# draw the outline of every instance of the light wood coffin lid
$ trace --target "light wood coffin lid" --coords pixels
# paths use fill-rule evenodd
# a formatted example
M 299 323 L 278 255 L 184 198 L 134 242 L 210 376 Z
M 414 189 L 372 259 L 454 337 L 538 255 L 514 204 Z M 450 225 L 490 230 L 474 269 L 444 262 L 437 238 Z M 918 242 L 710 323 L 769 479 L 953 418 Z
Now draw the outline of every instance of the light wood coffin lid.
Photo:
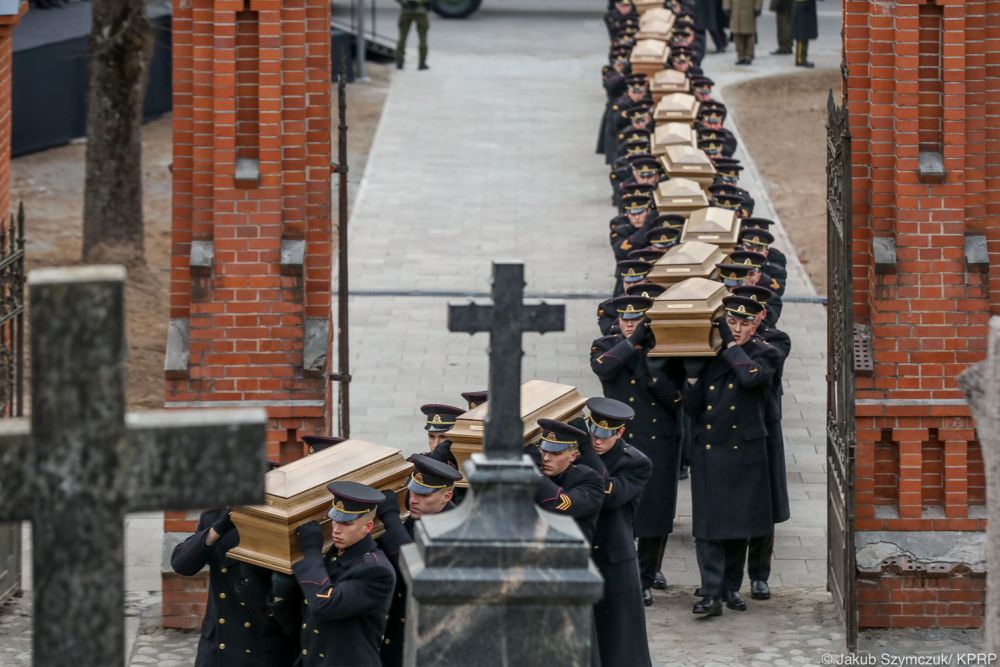
M 711 278 L 717 271 L 715 265 L 724 262 L 727 256 L 719 247 L 712 244 L 699 241 L 687 241 L 670 248 L 655 264 L 649 275 L 649 280 L 662 284 L 670 284 L 682 281 L 691 277 Z
M 669 47 L 664 42 L 654 39 L 644 39 L 637 41 L 631 53 L 630 58 L 630 63 L 658 64 L 662 69 L 670 55 Z
M 659 122 L 668 121 L 675 121 L 691 123 L 697 118 L 700 103 L 691 93 L 675 92 L 663 96 L 657 104 L 654 110 L 654 120 Z
M 667 148 L 672 145 L 683 145 L 694 146 L 697 140 L 697 133 L 689 124 L 681 122 L 668 122 L 657 124 L 654 131 L 652 146 L 652 154 L 656 156 L 665 154 Z M 664 184 L 670 181 L 663 181 Z
M 523 422 L 523 443 L 528 444 L 539 435 L 540 430 L 536 423 L 538 418 L 543 417 L 565 420 L 575 417 L 583 408 L 585 401 L 576 387 L 533 378 L 521 385 L 521 414 Z M 489 400 L 458 417 L 455 425 L 447 434 L 447 438 L 453 442 L 453 451 L 460 463 L 464 460 L 457 455 L 461 453 L 467 458 L 469 453 L 481 451 L 485 432 L 485 421 L 489 408 Z
M 642 13 L 639 19 L 639 29 L 645 28 L 647 24 L 667 21 L 672 23 L 677 19 L 673 12 L 663 7 L 661 2 L 659 6 L 649 9 Z
M 675 284 L 657 298 L 647 314 L 657 343 L 649 354 L 654 357 L 691 356 L 713 356 L 718 348 L 721 338 L 712 321 L 722 310 L 722 299 L 729 292 L 721 282 L 694 277 Z
M 718 207 L 708 207 L 692 212 L 684 226 L 681 237 L 681 242 L 698 240 L 714 244 L 724 248 L 731 248 L 737 243 L 740 227 L 735 211 Z

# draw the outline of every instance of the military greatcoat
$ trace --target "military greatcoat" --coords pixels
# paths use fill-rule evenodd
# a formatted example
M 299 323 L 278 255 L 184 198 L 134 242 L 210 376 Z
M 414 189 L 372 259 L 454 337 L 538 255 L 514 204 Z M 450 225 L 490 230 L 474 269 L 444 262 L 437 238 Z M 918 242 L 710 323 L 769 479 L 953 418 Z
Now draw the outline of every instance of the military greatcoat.
M 672 532 L 676 508 L 677 490 L 681 453 L 681 430 L 679 421 L 680 395 L 678 389 L 681 378 L 658 363 L 649 364 L 648 351 L 652 344 L 651 337 L 635 345 L 619 333 L 594 340 L 591 352 L 591 368 L 601 381 L 605 396 L 624 402 L 635 410 L 635 417 L 626 427 L 625 439 L 649 458 L 653 466 L 652 474 L 639 503 L 635 526 L 635 537 L 661 537 Z
M 572 517 L 588 542 L 592 543 L 599 513 L 604 501 L 604 487 L 601 475 L 589 467 L 575 464 L 571 464 L 562 474 L 551 477 L 542 475 L 536 488 L 535 501 L 538 506 L 547 511 Z M 540 468 L 540 458 L 535 447 L 528 453 Z
M 294 639 L 286 636 L 267 608 L 267 596 L 270 590 L 271 571 L 230 559 L 225 554 L 240 543 L 236 528 L 229 529 L 210 547 L 205 542 L 209 530 L 226 510 L 219 509 L 205 512 L 200 516 L 196 532 L 173 550 L 171 560 L 173 571 L 185 576 L 195 576 L 205 565 L 209 566 L 209 589 L 205 616 L 202 624 L 195 667 L 224 667 L 228 665 L 244 667 L 277 667 L 293 664 L 296 647 Z
M 592 558 L 604 580 L 604 595 L 594 608 L 595 620 L 601 664 L 607 667 L 649 667 L 650 663 L 633 528 L 640 497 L 652 471 L 651 461 L 638 450 L 619 440 L 614 447 L 602 456 L 598 456 L 591 450 L 580 457 L 580 465 L 589 466 L 601 475 L 604 488 L 604 500 L 599 513 L 591 547 Z
M 771 486 L 772 510 L 774 523 L 779 523 L 790 519 L 790 506 L 788 494 L 783 435 L 781 423 L 783 390 L 782 381 L 783 366 L 791 350 L 791 342 L 788 334 L 777 329 L 763 325 L 758 329 L 757 336 L 778 350 L 781 356 L 772 381 L 765 413 L 765 423 L 768 433 L 767 437 L 769 470 Z M 770 300 L 767 307 L 771 307 Z
M 770 534 L 773 529 L 770 471 L 765 418 L 771 383 L 781 360 L 781 354 L 776 348 L 756 337 L 743 345 L 730 347 L 709 360 L 699 374 L 698 382 L 685 391 L 685 410 L 692 418 L 692 440 L 690 456 L 693 520 L 693 537 L 705 540 L 741 539 Z
M 295 577 L 302 591 L 301 667 L 380 667 L 380 646 L 395 583 L 395 574 L 391 564 L 370 534 L 340 554 L 333 548 L 324 556 L 309 554 L 293 566 Z

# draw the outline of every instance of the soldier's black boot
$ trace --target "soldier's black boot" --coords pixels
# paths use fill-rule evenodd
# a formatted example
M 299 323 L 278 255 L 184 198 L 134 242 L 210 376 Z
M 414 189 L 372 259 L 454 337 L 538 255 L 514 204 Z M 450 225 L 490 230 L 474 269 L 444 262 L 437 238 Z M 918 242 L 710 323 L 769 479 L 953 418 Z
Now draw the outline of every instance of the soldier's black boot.
M 648 588 L 642 588 L 642 594 L 644 606 L 653 606 L 653 598 L 652 589 Z
M 429 67 L 426 62 L 420 62 L 418 69 L 421 70 L 429 70 Z
M 796 56 L 796 66 L 799 66 L 809 68 L 813 68 L 815 64 L 807 60 L 808 48 L 808 40 L 799 40 L 795 42 Z
M 747 604 L 738 591 L 726 591 L 724 595 L 727 607 L 735 611 L 747 611 Z
M 751 583 L 751 598 L 755 600 L 767 600 L 771 598 L 771 593 L 767 582 L 762 580 L 753 580 Z
M 706 596 L 694 605 L 691 612 L 696 615 L 713 616 L 721 616 L 723 613 L 723 606 L 721 598 Z
M 657 571 L 652 586 L 652 588 L 659 590 L 663 590 L 667 588 L 667 581 L 662 571 Z

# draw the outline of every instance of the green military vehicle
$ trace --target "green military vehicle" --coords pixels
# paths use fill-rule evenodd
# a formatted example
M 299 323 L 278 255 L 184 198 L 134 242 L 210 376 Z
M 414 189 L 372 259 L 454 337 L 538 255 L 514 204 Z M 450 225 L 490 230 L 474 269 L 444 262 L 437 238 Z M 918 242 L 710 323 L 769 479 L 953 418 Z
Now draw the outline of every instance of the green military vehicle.
M 440 16 L 447 18 L 464 18 L 472 14 L 480 7 L 482 0 L 433 0 L 431 4 L 432 10 Z

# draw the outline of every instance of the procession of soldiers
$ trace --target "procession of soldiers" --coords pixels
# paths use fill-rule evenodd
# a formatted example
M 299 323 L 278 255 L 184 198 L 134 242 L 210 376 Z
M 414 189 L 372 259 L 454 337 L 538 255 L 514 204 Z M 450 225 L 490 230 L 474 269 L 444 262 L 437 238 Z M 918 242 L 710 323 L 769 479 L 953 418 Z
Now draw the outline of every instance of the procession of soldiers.
M 713 83 L 701 69 L 707 31 L 697 26 L 695 6 L 685 0 L 668 0 L 664 6 L 673 16 L 664 68 L 682 72 L 699 108 L 692 124 L 698 147 L 711 159 L 714 177 L 704 190 L 710 206 L 733 211 L 739 226 L 737 243 L 711 271 L 727 293 L 711 323 L 716 346 L 707 355 L 660 355 L 649 311 L 667 288 L 648 277 L 658 261 L 682 241 L 687 220 L 683 214 L 657 211 L 655 191 L 670 175 L 652 150 L 656 127 L 650 73 L 632 72 L 631 59 L 642 16 L 631 0 L 612 0 L 604 17 L 610 39 L 608 62 L 601 73 L 608 101 L 600 125 L 597 150 L 610 166 L 611 202 L 617 210 L 608 227 L 615 278 L 608 298 L 599 304 L 589 363 L 604 393 L 587 399 L 581 413 L 564 420 L 539 418 L 534 425 L 538 434 L 524 449 L 539 470 L 534 501 L 540 510 L 572 517 L 589 546 L 592 560 L 603 578 L 603 596 L 593 607 L 592 664 L 616 667 L 652 665 L 646 635 L 646 608 L 657 603 L 652 591 L 667 589 L 669 572 L 663 572 L 664 553 L 677 516 L 679 490 L 686 479 L 691 490 L 693 536 L 700 577 L 691 612 L 701 618 L 748 611 L 744 581 L 752 601 L 770 600 L 769 578 L 775 525 L 790 518 L 781 427 L 782 367 L 791 347 L 789 337 L 778 328 L 786 276 L 784 255 L 773 246 L 772 220 L 753 216 L 754 200 L 740 185 L 735 136 L 725 128 L 726 106 L 712 98 Z M 462 394 L 462 405 L 431 403 L 421 406 L 427 448 L 407 459 L 412 467 L 403 489 L 380 490 L 352 480 L 328 483 L 331 546 L 324 554 L 325 534 L 317 520 L 300 524 L 294 532 L 302 556 L 288 574 L 234 559 L 228 554 L 241 540 L 228 507 L 202 513 L 196 532 L 174 549 L 170 563 L 177 573 L 192 576 L 209 567 L 209 598 L 195 665 L 399 666 L 404 663 L 407 591 L 400 569 L 400 548 L 414 540 L 414 525 L 424 517 L 450 511 L 467 500 L 468 492 L 450 434 L 461 417 L 489 400 L 487 391 L 472 389 Z M 310 456 L 342 443 L 341 437 L 305 436 Z

